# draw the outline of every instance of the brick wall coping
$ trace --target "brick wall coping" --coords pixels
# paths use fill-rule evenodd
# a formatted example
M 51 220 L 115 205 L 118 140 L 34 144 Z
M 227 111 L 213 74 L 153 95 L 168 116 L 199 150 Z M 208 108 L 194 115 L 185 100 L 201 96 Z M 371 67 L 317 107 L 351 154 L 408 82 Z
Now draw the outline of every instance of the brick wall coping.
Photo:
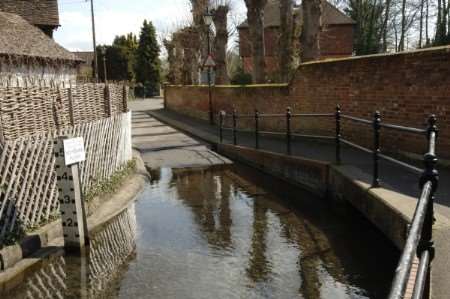
M 217 88 L 280 88 L 289 87 L 289 83 L 273 83 L 271 84 L 260 84 L 240 85 L 212 85 L 212 87 Z M 199 85 L 174 85 L 168 84 L 167 87 L 181 87 L 186 88 L 184 87 L 203 88 L 208 88 L 208 85 L 203 85 L 205 84 Z
M 367 55 L 355 56 L 340 58 L 331 58 L 317 61 L 313 61 L 302 63 L 299 66 L 300 69 L 303 66 L 319 64 L 324 64 L 328 63 L 341 62 L 364 59 L 373 58 L 382 58 L 396 56 L 405 56 L 418 54 L 422 52 L 435 52 L 444 51 L 450 53 L 450 46 L 440 46 L 438 47 L 433 47 L 421 49 L 407 51 L 392 53 L 384 53 Z

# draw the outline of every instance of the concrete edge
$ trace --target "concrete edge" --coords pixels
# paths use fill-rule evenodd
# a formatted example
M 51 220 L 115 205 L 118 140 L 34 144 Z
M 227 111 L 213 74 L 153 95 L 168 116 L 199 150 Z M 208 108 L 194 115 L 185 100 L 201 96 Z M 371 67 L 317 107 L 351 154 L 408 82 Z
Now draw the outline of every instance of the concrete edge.
M 218 140 L 217 136 L 208 133 L 204 133 L 203 131 L 195 129 L 194 127 L 190 126 L 178 121 L 164 116 L 160 114 L 156 111 L 141 111 L 150 115 L 156 119 L 173 127 L 189 136 L 190 136 L 212 145 L 212 146 L 216 146 L 218 144 Z
M 289 183 L 300 187 L 320 197 L 324 197 L 328 194 L 327 187 L 328 171 L 329 163 L 295 156 L 289 156 L 277 153 L 240 146 L 236 146 L 227 144 L 217 144 L 217 151 L 221 154 L 227 157 L 248 165 L 270 175 L 272 175 Z M 284 166 L 279 167 L 275 167 L 276 164 Z
M 2 261 L 2 265 L 6 265 L 5 269 L 2 268 L 0 272 L 0 293 L 13 288 L 19 284 L 23 279 L 26 272 L 33 268 L 39 263 L 48 258 L 48 256 L 63 249 L 63 244 L 61 220 L 59 219 L 40 228 L 19 244 L 6 247 L 0 250 L 0 258 Z M 106 223 L 127 208 L 131 203 L 135 201 L 138 195 L 142 192 L 145 185 L 149 180 L 149 176 L 139 152 L 133 150 L 133 156 L 136 160 L 136 171 L 123 182 L 120 190 L 111 196 L 109 200 L 104 204 L 94 213 L 88 217 L 88 228 L 90 233 L 94 232 L 99 229 Z M 93 200 L 100 200 L 98 197 Z

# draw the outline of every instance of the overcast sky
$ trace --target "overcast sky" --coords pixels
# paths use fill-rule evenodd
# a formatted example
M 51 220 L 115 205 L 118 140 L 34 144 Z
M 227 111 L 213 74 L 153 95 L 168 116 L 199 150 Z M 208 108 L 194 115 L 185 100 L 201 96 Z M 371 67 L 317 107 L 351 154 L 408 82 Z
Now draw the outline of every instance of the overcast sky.
M 189 18 L 190 12 L 189 0 L 94 0 L 96 16 L 96 32 L 98 44 L 111 44 L 115 36 L 132 32 L 138 34 L 144 19 L 152 21 L 160 35 L 172 30 L 181 24 L 186 23 Z M 59 0 L 60 21 L 61 27 L 56 31 L 55 36 L 56 41 L 68 49 L 74 51 L 87 51 L 92 50 L 92 41 L 90 7 L 90 2 L 86 0 Z M 238 18 L 245 14 L 245 6 L 241 0 L 235 0 L 233 4 L 233 18 Z

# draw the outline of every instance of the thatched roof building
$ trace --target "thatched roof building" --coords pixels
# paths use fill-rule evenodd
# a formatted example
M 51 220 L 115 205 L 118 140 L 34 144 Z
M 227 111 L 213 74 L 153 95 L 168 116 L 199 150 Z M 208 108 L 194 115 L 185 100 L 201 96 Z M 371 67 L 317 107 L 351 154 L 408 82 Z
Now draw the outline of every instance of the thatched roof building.
M 58 0 L 0 0 L 0 11 L 10 13 L 16 14 L 22 17 L 31 24 L 37 27 L 46 33 L 48 36 L 52 37 L 54 30 L 60 26 L 59 21 Z
M 58 44 L 39 29 L 29 23 L 23 18 L 15 14 L 0 12 L 0 85 L 6 81 L 42 80 L 69 81 L 75 78 L 76 72 L 76 67 L 82 60 Z

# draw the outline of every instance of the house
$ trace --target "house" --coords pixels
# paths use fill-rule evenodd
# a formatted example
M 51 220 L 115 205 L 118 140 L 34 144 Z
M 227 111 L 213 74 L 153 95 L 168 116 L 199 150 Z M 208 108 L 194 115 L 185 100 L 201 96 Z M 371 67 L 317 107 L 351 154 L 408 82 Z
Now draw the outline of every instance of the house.
M 82 62 L 78 67 L 77 71 L 78 75 L 77 75 L 79 80 L 83 80 L 88 81 L 92 79 L 93 78 L 94 58 L 94 52 L 92 51 L 84 51 L 80 52 L 71 52 L 75 55 L 83 60 L 83 64 Z
M 0 12 L 0 85 L 21 86 L 38 82 L 41 84 L 55 84 L 76 82 L 77 67 L 82 61 L 82 60 L 58 44 L 41 30 L 27 22 L 25 19 L 18 15 L 10 13 Z
M 353 37 L 355 21 L 353 20 L 328 2 L 324 0 L 322 7 L 322 16 L 323 28 L 320 37 L 320 44 L 321 54 L 320 59 L 353 56 Z M 277 72 L 279 68 L 278 46 L 279 47 L 278 39 L 280 28 L 280 4 L 279 0 L 269 0 L 264 11 L 264 24 L 265 54 L 266 69 L 269 75 Z M 240 25 L 238 26 L 240 50 L 240 55 L 243 61 L 244 70 L 249 74 L 252 69 L 251 47 L 247 20 Z M 294 17 L 296 24 L 301 24 L 302 7 L 294 7 L 293 14 L 299 17 Z M 299 42 L 297 46 L 301 47 Z
M 59 21 L 58 0 L 0 0 L 0 11 L 10 13 L 16 14 L 22 17 L 31 24 L 42 30 L 47 36 L 52 37 L 55 30 L 60 26 Z

